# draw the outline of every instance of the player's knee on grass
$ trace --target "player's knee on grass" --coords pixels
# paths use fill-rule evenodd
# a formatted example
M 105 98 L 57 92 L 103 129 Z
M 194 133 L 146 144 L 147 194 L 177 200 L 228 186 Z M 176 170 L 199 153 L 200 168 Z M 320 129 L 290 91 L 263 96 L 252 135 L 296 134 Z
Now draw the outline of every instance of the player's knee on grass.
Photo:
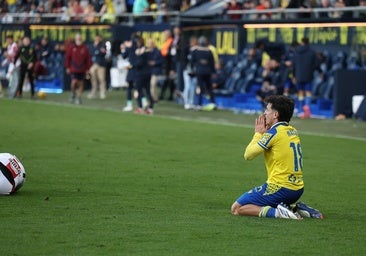
M 236 202 L 235 201 L 231 207 L 231 211 L 232 215 L 239 215 L 239 212 L 238 211 L 241 206 Z

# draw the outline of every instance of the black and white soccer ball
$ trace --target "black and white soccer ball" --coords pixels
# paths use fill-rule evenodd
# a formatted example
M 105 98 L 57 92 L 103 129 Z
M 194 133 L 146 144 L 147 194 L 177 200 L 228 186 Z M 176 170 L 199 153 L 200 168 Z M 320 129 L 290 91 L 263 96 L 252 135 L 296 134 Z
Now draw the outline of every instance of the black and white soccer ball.
M 23 185 L 25 181 L 26 175 L 24 167 L 16 156 L 9 153 L 0 153 L 0 195 L 8 195 L 13 193 L 19 190 Z

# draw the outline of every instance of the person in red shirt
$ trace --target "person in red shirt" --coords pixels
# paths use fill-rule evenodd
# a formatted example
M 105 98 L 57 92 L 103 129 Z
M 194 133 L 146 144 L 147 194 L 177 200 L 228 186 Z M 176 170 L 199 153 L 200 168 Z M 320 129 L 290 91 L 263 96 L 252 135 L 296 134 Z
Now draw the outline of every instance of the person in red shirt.
M 260 0 L 258 5 L 257 5 L 255 9 L 258 10 L 267 10 L 272 8 L 272 5 L 270 0 Z M 257 15 L 256 19 L 264 20 L 269 19 L 271 18 L 272 14 L 273 13 L 268 12 L 264 12 L 262 13 Z
M 226 3 L 226 11 L 231 11 L 242 10 L 243 8 L 242 4 L 236 0 L 231 0 Z M 242 15 L 240 14 L 232 14 L 228 15 L 228 17 L 233 20 L 240 20 L 242 17 Z
M 70 100 L 71 103 L 81 104 L 81 97 L 83 92 L 84 86 L 84 80 L 92 64 L 90 53 L 87 45 L 83 43 L 82 35 L 76 33 L 74 43 L 70 44 L 70 46 L 66 49 L 65 60 L 65 66 L 67 74 L 70 74 L 71 78 L 71 90 L 72 94 Z

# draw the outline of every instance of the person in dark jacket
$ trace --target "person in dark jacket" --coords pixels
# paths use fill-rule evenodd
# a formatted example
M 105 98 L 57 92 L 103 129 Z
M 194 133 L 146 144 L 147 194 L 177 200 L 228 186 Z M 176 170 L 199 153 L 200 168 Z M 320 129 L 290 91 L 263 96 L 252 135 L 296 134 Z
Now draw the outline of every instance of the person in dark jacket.
M 100 99 L 106 99 L 106 60 L 105 58 L 106 54 L 106 47 L 101 35 L 96 35 L 94 39 L 94 43 L 90 47 L 90 52 L 92 56 L 92 61 L 93 63 L 90 69 L 90 73 L 91 83 L 92 88 L 88 98 L 95 98 L 98 88 L 99 84 L 99 91 Z
M 145 46 L 144 41 L 142 37 L 138 37 L 136 40 L 136 45 L 135 56 L 130 63 L 134 68 L 136 73 L 135 80 L 135 84 L 138 94 L 137 101 L 138 107 L 135 112 L 136 114 L 140 114 L 144 113 L 149 114 L 153 114 L 154 101 L 151 95 L 150 87 L 151 69 L 149 62 L 149 52 Z M 142 99 L 145 92 L 149 102 L 149 106 L 144 109 Z
M 173 57 L 172 52 L 175 56 L 176 55 L 176 51 L 171 49 L 175 49 L 174 47 L 172 48 L 172 46 L 174 38 L 170 29 L 164 31 L 165 38 L 164 42 L 165 41 L 161 47 L 161 54 L 163 57 L 163 71 L 165 78 L 165 80 L 161 88 L 160 94 L 159 96 L 159 100 L 164 100 L 166 90 L 169 89 L 169 95 L 168 100 L 171 100 L 170 101 L 174 99 L 175 83 L 175 66 L 173 61 Z
M 23 45 L 20 48 L 15 58 L 14 64 L 15 63 L 16 63 L 19 58 L 20 62 L 20 68 L 19 79 L 16 92 L 14 96 L 14 97 L 18 97 L 20 98 L 22 97 L 22 93 L 24 81 L 26 76 L 27 75 L 31 88 L 31 96 L 33 99 L 34 95 L 34 66 L 37 60 L 36 52 L 35 50 L 31 45 L 31 41 L 29 37 L 24 37 L 22 41 Z
M 199 106 L 202 107 L 203 100 L 203 96 L 208 93 L 211 106 L 215 106 L 215 99 L 211 82 L 211 78 L 215 71 L 215 65 L 214 58 L 212 53 L 208 47 L 208 43 L 206 37 L 202 36 L 198 39 L 199 47 L 192 52 L 191 59 L 194 71 L 197 78 L 197 83 L 200 89 L 198 103 Z
M 308 38 L 303 38 L 301 43 L 295 50 L 293 61 L 293 67 L 296 84 L 298 92 L 298 99 L 299 109 L 304 111 L 302 118 L 310 118 L 311 114 L 310 109 L 311 100 L 312 96 L 312 82 L 314 78 L 314 72 L 317 67 L 318 63 L 317 58 L 315 51 L 310 48 Z
M 86 75 L 90 68 L 92 64 L 89 50 L 87 46 L 83 42 L 81 34 L 75 34 L 75 42 L 70 45 L 66 50 L 65 59 L 65 64 L 66 72 L 71 75 L 71 90 L 72 94 L 70 100 L 71 103 L 81 104 L 81 99 L 84 87 L 84 82 Z
M 52 46 L 47 37 L 43 37 L 40 42 L 39 55 L 40 61 L 44 64 L 48 64 L 50 60 L 51 55 L 52 57 L 53 51 Z
M 128 69 L 126 79 L 127 84 L 128 84 L 126 92 L 127 96 L 127 100 L 126 105 L 123 109 L 123 111 L 128 112 L 133 110 L 133 105 L 132 100 L 134 87 L 135 73 L 135 68 L 131 65 L 131 63 L 135 57 L 136 43 L 138 36 L 134 34 L 131 36 L 131 40 L 125 42 L 121 44 L 121 50 L 122 58 L 128 61 L 130 64 L 127 68 Z
M 151 38 L 150 38 L 147 43 L 148 50 L 149 54 L 149 64 L 151 68 L 150 90 L 154 101 L 158 101 L 157 90 L 158 76 L 162 75 L 162 70 L 163 58 L 159 49 L 155 46 L 155 41 Z

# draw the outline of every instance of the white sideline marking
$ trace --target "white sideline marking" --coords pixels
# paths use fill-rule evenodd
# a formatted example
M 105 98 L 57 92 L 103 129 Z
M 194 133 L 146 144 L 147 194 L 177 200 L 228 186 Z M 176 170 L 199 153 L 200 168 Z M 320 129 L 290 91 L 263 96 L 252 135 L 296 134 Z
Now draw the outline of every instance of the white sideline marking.
M 225 120 L 219 119 L 214 121 L 212 120 L 208 120 L 204 118 L 187 118 L 175 116 L 163 115 L 158 115 L 154 113 L 154 117 L 162 118 L 167 119 L 171 119 L 181 121 L 202 123 L 228 126 L 237 127 L 242 127 L 250 129 L 253 129 L 253 125 L 239 124 L 232 123 Z M 126 114 L 131 114 L 129 113 L 124 113 L 120 110 L 112 108 L 100 108 L 91 106 L 79 105 L 72 104 L 68 102 L 63 103 L 59 102 L 43 101 L 38 101 L 22 99 L 22 101 L 27 102 L 46 105 L 60 106 L 72 108 L 78 108 L 94 110 L 99 110 L 97 111 L 103 110 L 117 113 Z M 347 139 L 361 141 L 366 141 L 366 138 L 357 137 L 342 135 L 336 135 L 332 134 L 332 135 L 322 133 L 308 132 L 304 131 L 300 131 L 300 134 L 323 137 L 334 138 Z M 10 99 L 2 98 L 5 100 L 12 100 Z

